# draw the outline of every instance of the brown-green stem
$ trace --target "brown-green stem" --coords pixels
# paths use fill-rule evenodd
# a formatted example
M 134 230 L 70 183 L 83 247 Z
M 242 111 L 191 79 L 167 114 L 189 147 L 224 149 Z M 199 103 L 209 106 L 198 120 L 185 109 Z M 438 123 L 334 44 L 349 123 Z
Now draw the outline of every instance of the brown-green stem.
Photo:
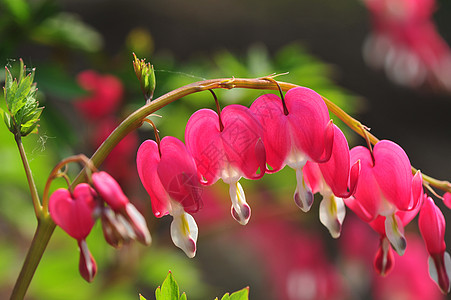
M 30 284 L 34 274 L 56 226 L 50 216 L 38 218 L 38 223 L 37 228 L 29 249 L 22 268 L 15 285 L 10 300 L 19 300 L 23 299 Z

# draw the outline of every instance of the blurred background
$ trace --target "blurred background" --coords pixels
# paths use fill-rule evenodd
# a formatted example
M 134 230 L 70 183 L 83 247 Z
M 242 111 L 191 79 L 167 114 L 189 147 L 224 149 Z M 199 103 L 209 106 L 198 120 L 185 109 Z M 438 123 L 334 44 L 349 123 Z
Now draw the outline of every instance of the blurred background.
M 45 106 L 38 134 L 26 138 L 24 142 L 40 193 L 51 169 L 63 158 L 80 152 L 90 156 L 126 115 L 143 105 L 144 101 L 132 67 L 132 52 L 152 63 L 156 71 L 156 97 L 188 83 L 206 79 L 228 77 L 256 77 L 289 72 L 278 79 L 309 87 L 330 99 L 370 128 L 378 138 L 393 140 L 404 148 L 415 167 L 438 179 L 451 180 L 451 53 L 451 5 L 450 1 L 376 0 L 309 1 L 303 0 L 256 1 L 100 0 L 0 0 L 0 63 L 15 70 L 21 57 L 29 68 L 35 67 L 41 105 Z M 151 247 L 130 244 L 117 251 L 105 243 L 98 223 L 87 241 L 99 267 L 95 282 L 89 285 L 78 275 L 78 250 L 74 241 L 57 227 L 29 289 L 26 299 L 137 299 L 140 292 L 150 300 L 170 269 L 188 299 L 211 299 L 250 285 L 250 299 L 445 299 L 427 274 L 427 254 L 416 225 L 417 219 L 407 226 L 408 249 L 403 257 L 397 256 L 394 271 L 385 278 L 378 277 L 371 266 L 379 241 L 378 236 L 348 209 L 340 239 L 334 240 L 319 222 L 318 211 L 319 196 L 309 214 L 302 213 L 293 203 L 292 196 L 296 183 L 294 171 L 286 169 L 256 182 L 241 181 L 253 211 L 250 223 L 245 228 L 231 219 L 227 185 L 220 182 L 203 191 L 204 209 L 194 216 L 199 226 L 198 252 L 193 260 L 173 245 L 169 235 L 170 217 L 156 219 L 152 213 L 148 196 L 139 181 L 134 163 L 139 142 L 153 137 L 153 131 L 145 127 L 125 138 L 101 166 L 118 180 L 131 200 L 147 218 L 153 240 Z M 4 125 L 0 127 L 0 298 L 8 298 L 21 266 L 36 225 L 25 176 L 13 138 Z M 170 105 L 157 112 L 163 118 L 154 118 L 162 136 L 171 135 L 183 139 L 186 121 L 197 108 L 215 108 L 210 93 L 197 93 Z M 248 106 L 264 91 L 231 90 L 216 92 L 221 104 L 239 103 Z M 332 117 L 347 136 L 350 146 L 365 144 L 363 140 Z M 440 200 L 435 199 L 449 221 L 451 216 Z M 71 166 L 71 171 L 76 174 L 78 166 Z M 0 71 L 0 82 L 4 82 L 4 73 Z M 55 181 L 54 189 L 64 183 Z M 451 245 L 449 231 L 446 244 Z

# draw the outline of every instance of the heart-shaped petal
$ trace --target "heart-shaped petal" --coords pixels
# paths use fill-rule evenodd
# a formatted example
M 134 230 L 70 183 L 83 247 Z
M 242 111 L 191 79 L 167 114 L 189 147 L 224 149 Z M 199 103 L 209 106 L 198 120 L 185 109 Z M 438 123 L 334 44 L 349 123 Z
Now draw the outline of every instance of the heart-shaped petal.
M 54 222 L 73 238 L 79 240 L 85 239 L 90 232 L 95 222 L 93 215 L 96 205 L 95 197 L 96 193 L 87 183 L 81 183 L 75 187 L 72 195 L 68 190 L 62 188 L 55 191 L 51 196 L 49 200 L 49 212 Z

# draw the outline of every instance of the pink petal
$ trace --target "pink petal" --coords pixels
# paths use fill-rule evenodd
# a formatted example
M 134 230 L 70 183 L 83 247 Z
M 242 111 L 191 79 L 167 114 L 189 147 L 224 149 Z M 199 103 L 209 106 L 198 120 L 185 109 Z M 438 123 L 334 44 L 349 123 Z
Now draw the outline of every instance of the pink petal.
M 378 215 L 381 198 L 381 192 L 377 181 L 373 173 L 373 164 L 370 152 L 367 148 L 361 146 L 357 146 L 350 150 L 351 163 L 354 163 L 360 160 L 361 168 L 359 179 L 359 184 L 358 184 L 353 197 L 359 204 L 363 209 L 366 212 L 374 219 Z M 345 201 L 348 206 L 348 201 Z M 354 204 L 353 207 L 357 207 Z
M 446 206 L 451 209 L 451 193 L 448 192 L 444 194 L 443 197 L 443 201 Z
M 220 178 L 220 170 L 227 158 L 226 158 L 220 134 L 219 123 L 219 118 L 216 112 L 209 109 L 202 109 L 195 112 L 190 118 L 186 126 L 185 133 L 185 138 L 186 146 L 193 157 L 196 163 L 198 171 L 205 179 L 207 184 L 213 184 Z
M 446 250 L 446 245 L 444 240 L 446 224 L 445 219 L 442 213 L 430 197 L 425 197 L 423 205 L 420 212 L 419 221 L 419 228 L 422 236 L 427 248 L 428 252 L 432 255 L 441 253 Z
M 373 169 L 374 176 L 385 198 L 401 210 L 407 210 L 410 208 L 411 200 L 411 191 L 412 177 L 410 161 L 402 148 L 393 142 L 386 140 L 384 140 L 377 143 L 374 148 L 373 152 L 375 160 L 375 165 Z
M 309 158 L 316 162 L 329 159 L 325 157 L 326 148 L 331 147 L 331 142 L 325 143 L 330 139 L 326 139 L 326 128 L 330 120 L 328 110 L 321 96 L 312 90 L 304 87 L 298 87 L 290 90 L 286 93 L 285 98 L 286 103 L 289 113 L 287 117 L 290 126 L 289 130 L 294 140 L 294 144 L 305 153 L 307 154 Z
M 87 183 L 81 183 L 74 188 L 73 195 L 66 189 L 58 189 L 52 194 L 49 200 L 49 212 L 54 222 L 73 238 L 79 240 L 85 239 L 90 232 L 95 222 L 93 215 L 96 205 L 95 197 L 96 193 Z
M 374 215 L 365 210 L 361 203 L 352 196 L 352 197 L 345 199 L 344 200 L 345 203 L 347 207 L 351 209 L 356 215 L 364 221 L 367 222 L 371 222 L 375 217 Z
M 302 170 L 303 174 L 311 189 L 313 193 L 317 193 L 320 192 L 321 182 L 323 177 L 320 169 L 319 164 L 312 162 L 308 161 L 305 165 Z
M 224 126 L 224 130 L 220 133 L 227 161 L 234 167 L 240 170 L 245 178 L 252 179 L 259 179 L 264 175 L 266 168 L 260 169 L 260 173 L 257 173 L 260 168 L 265 166 L 266 157 L 265 148 L 260 146 L 263 138 L 263 129 L 255 116 L 247 107 L 240 105 L 229 105 L 223 109 L 221 114 Z
M 116 211 L 123 210 L 129 202 L 128 198 L 126 197 L 121 188 L 117 182 L 112 176 L 105 172 L 102 171 L 92 174 L 92 178 L 94 186 L 99 195 L 112 209 Z
M 163 186 L 166 190 L 172 200 L 179 202 L 183 206 L 185 211 L 191 213 L 197 212 L 202 205 L 201 196 L 202 191 L 195 163 L 193 158 L 181 141 L 176 138 L 171 136 L 167 136 L 161 140 L 161 150 L 162 154 L 160 162 L 157 168 L 157 172 Z
M 263 127 L 267 163 L 272 168 L 268 172 L 273 173 L 278 171 L 285 166 L 284 162 L 289 153 L 291 146 L 291 138 L 289 135 L 288 120 L 283 111 L 282 100 L 277 96 L 273 94 L 264 94 L 256 99 L 252 104 L 250 108 Z
M 348 191 L 348 186 L 350 171 L 350 164 L 349 147 L 346 138 L 340 129 L 335 124 L 334 127 L 333 149 L 329 161 L 319 164 L 323 176 L 325 181 L 337 197 L 348 198 L 351 194 L 352 190 Z M 352 183 L 355 187 L 356 178 L 359 176 L 354 173 L 358 173 L 358 169 L 353 171 Z
M 384 276 L 388 275 L 393 268 L 394 266 L 394 256 L 387 238 L 385 237 L 381 237 L 380 244 L 379 248 L 376 254 L 374 261 L 374 265 L 376 272 L 382 276 Z
M 157 142 L 151 140 L 146 140 L 140 146 L 137 153 L 137 167 L 139 176 L 144 187 L 148 193 L 151 199 L 152 209 L 155 216 L 159 218 L 169 213 L 170 207 L 169 197 L 164 187 L 163 186 L 157 173 L 157 169 L 160 159 Z

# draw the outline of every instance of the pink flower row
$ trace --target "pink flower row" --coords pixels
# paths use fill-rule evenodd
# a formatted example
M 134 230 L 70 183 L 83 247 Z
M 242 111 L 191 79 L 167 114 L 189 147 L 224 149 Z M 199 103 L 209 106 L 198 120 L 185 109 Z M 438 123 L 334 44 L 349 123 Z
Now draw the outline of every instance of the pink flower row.
M 202 109 L 194 113 L 188 121 L 185 132 L 185 144 L 173 137 L 164 137 L 159 144 L 152 140 L 144 141 L 137 152 L 137 167 L 140 178 L 151 199 L 153 211 L 156 217 L 172 214 L 171 236 L 174 243 L 190 257 L 195 257 L 198 228 L 192 214 L 202 208 L 202 185 L 212 185 L 220 178 L 230 186 L 231 212 L 233 218 L 243 225 L 247 224 L 252 213 L 239 180 L 243 177 L 249 179 L 260 179 L 264 174 L 278 172 L 287 165 L 296 171 L 297 184 L 294 195 L 294 202 L 304 211 L 310 211 L 315 193 L 319 192 L 323 198 L 320 205 L 320 219 L 334 238 L 339 237 L 345 214 L 345 204 L 380 234 L 380 248 L 376 255 L 374 263 L 376 270 L 383 275 L 390 271 L 394 263 L 392 248 L 400 255 L 404 254 L 407 244 L 404 234 L 404 227 L 420 212 L 419 226 L 430 257 L 430 275 L 445 293 L 449 292 L 451 261 L 444 242 L 445 221 L 443 215 L 432 199 L 423 193 L 421 172 L 412 175 L 410 161 L 402 148 L 393 142 L 385 140 L 378 142 L 372 150 L 359 146 L 350 150 L 344 134 L 330 120 L 328 110 L 320 95 L 308 88 L 298 87 L 288 91 L 283 99 L 273 94 L 261 95 L 249 108 L 239 105 L 228 105 L 219 114 L 209 109 Z

